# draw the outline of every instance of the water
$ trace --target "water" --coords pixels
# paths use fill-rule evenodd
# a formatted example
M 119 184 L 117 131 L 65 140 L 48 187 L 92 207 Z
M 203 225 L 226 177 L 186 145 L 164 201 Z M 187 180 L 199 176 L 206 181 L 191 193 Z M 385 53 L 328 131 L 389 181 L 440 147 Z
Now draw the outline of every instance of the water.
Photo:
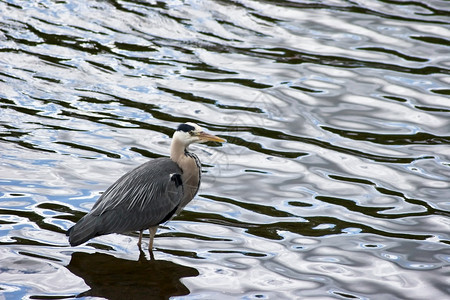
M 1 1 L 0 6 L 0 245 L 0 299 L 58 299 L 74 297 L 208 299 L 445 299 L 450 293 L 449 267 L 450 263 L 450 150 L 450 23 L 448 1 L 70 1 Z M 106 188 L 125 172 L 152 158 L 168 155 L 171 134 L 180 122 L 193 121 L 229 142 L 223 145 L 202 145 L 191 148 L 202 158 L 204 175 L 200 192 L 183 213 L 160 228 L 155 241 L 154 261 L 150 261 L 148 253 L 140 253 L 136 245 L 137 233 L 99 237 L 82 246 L 70 247 L 64 232 L 87 211 Z

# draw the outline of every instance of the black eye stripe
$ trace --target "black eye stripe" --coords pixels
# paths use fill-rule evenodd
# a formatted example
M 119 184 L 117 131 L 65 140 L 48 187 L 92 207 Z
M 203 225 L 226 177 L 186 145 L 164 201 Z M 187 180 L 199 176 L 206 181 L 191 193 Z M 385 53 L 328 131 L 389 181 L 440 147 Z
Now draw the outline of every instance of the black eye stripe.
M 192 126 L 187 124 L 180 124 L 177 129 L 177 131 L 190 132 L 195 130 L 196 129 Z

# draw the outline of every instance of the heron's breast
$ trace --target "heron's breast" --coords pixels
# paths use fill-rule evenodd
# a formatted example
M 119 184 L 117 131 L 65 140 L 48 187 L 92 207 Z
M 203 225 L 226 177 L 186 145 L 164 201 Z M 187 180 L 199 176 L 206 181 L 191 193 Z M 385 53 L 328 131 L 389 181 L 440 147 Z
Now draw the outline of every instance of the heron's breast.
M 184 196 L 182 202 L 182 206 L 186 205 L 190 201 L 192 200 L 198 191 L 200 185 L 201 175 L 201 166 L 199 161 L 197 157 L 193 155 L 194 156 L 188 156 L 184 163 L 181 167 L 183 171 L 182 175 L 182 179 L 184 192 Z

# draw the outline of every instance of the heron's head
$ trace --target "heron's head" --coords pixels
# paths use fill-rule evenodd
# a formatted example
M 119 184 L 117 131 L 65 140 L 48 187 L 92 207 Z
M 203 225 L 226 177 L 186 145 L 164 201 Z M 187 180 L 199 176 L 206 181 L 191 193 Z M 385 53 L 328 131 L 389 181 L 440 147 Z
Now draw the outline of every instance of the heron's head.
M 182 142 L 186 147 L 193 143 L 201 143 L 209 141 L 221 142 L 225 142 L 225 140 L 221 138 L 205 132 L 203 130 L 200 126 L 194 123 L 188 122 L 179 125 L 176 131 L 173 136 L 173 139 Z

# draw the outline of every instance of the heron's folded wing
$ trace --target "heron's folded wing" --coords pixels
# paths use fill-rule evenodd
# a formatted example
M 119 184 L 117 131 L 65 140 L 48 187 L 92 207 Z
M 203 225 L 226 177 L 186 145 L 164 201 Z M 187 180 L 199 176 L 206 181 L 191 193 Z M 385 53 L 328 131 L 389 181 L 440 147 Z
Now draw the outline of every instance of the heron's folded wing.
M 181 179 L 181 170 L 173 161 L 168 158 L 161 158 L 146 163 L 131 171 L 123 176 L 109 188 L 105 192 L 96 203 L 90 213 L 98 218 L 97 228 L 99 234 L 104 234 L 112 232 L 123 232 L 143 229 L 153 226 L 170 219 L 180 203 L 183 196 L 183 185 Z

